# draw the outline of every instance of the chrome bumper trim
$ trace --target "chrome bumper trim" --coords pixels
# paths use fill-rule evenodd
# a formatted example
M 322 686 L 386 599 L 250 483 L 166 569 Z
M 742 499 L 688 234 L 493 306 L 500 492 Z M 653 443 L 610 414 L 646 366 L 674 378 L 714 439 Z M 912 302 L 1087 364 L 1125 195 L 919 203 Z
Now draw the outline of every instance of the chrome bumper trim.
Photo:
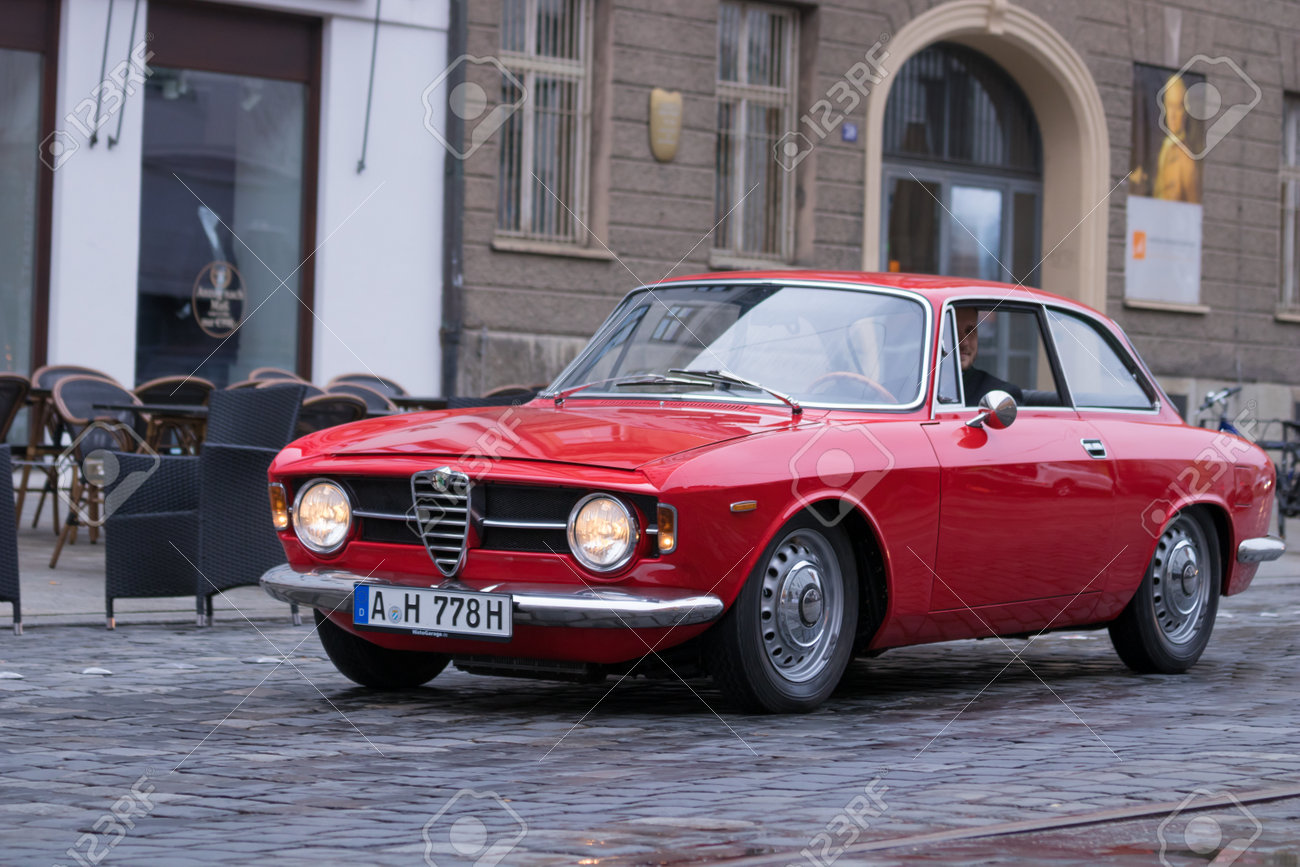
M 458 581 L 448 580 L 428 587 L 476 592 L 506 593 L 511 594 L 514 624 L 592 628 L 657 628 L 700 624 L 712 621 L 722 614 L 724 605 L 721 599 L 711 594 L 697 594 L 684 590 L 641 588 L 634 592 L 615 587 L 578 587 L 500 582 L 481 587 L 470 587 Z M 355 583 L 386 584 L 390 583 L 341 570 L 320 569 L 305 573 L 296 572 L 288 564 L 269 569 L 260 579 L 261 586 L 273 598 L 329 611 L 350 611 L 353 588 Z
M 1242 563 L 1257 563 L 1275 560 L 1282 556 L 1285 551 L 1285 543 L 1277 537 L 1268 536 L 1247 539 L 1243 540 L 1238 547 L 1237 560 Z

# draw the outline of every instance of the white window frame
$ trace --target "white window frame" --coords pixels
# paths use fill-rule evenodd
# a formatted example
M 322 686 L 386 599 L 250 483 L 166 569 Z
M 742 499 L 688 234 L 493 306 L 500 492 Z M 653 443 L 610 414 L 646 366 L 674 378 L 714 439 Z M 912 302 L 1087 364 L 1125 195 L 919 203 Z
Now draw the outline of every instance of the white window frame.
M 591 127 L 590 95 L 592 67 L 591 0 L 576 0 L 579 57 L 577 61 L 543 56 L 536 53 L 539 0 L 524 0 L 524 52 L 511 51 L 502 46 L 498 56 L 503 66 L 523 84 L 525 95 L 533 94 L 538 74 L 577 82 L 577 108 L 575 144 L 568 169 L 571 174 L 573 201 L 561 201 L 563 210 L 570 220 L 570 233 L 553 233 L 538 231 L 533 226 L 533 194 L 549 196 L 559 191 L 534 190 L 533 179 L 536 155 L 535 99 L 526 98 L 519 110 L 522 115 L 519 168 L 518 229 L 500 227 L 499 200 L 496 233 L 498 237 L 584 246 L 588 238 L 589 158 Z M 507 28 L 504 19 L 501 23 L 503 38 Z M 504 178 L 498 177 L 498 184 L 504 183 Z
M 1297 247 L 1297 224 L 1300 220 L 1300 94 L 1289 93 L 1284 95 L 1283 116 L 1282 153 L 1280 163 L 1281 268 L 1280 282 L 1281 288 L 1280 306 L 1284 311 L 1295 312 L 1300 311 L 1300 251 Z
M 734 179 L 733 199 L 724 210 L 715 199 L 715 223 L 726 219 L 729 237 L 724 245 L 718 245 L 714 231 L 714 253 L 724 257 L 791 261 L 794 247 L 794 211 L 795 171 L 782 171 L 780 213 L 775 216 L 779 222 L 780 248 L 776 253 L 744 249 L 743 244 L 745 215 L 752 202 L 745 194 L 745 135 L 748 109 L 751 104 L 781 107 L 784 113 L 782 132 L 777 141 L 796 129 L 798 109 L 799 14 L 795 8 L 740 0 L 723 0 L 721 6 L 737 7 L 744 19 L 737 58 L 737 68 L 743 76 L 748 68 L 748 33 L 752 22 L 751 11 L 761 11 L 786 18 L 789 28 L 783 61 L 789 81 L 781 88 L 716 79 L 716 91 L 719 102 L 724 100 L 738 102 L 738 109 L 733 128 L 740 133 L 732 144 L 729 155 Z M 722 28 L 720 15 L 718 33 L 719 58 L 721 54 Z M 720 138 L 724 132 L 719 128 L 715 132 Z M 722 170 L 715 160 L 715 172 Z M 766 156 L 775 161 L 775 152 Z

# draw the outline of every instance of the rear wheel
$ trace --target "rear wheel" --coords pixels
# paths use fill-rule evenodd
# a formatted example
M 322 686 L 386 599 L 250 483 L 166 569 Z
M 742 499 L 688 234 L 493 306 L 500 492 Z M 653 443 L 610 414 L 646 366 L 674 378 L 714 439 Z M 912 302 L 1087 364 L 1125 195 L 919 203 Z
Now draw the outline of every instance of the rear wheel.
M 1196 663 L 1208 643 L 1215 621 L 1221 585 L 1221 564 L 1218 538 L 1210 521 L 1200 513 L 1192 511 L 1178 514 L 1164 531 L 1142 582 L 1133 598 L 1121 614 L 1109 627 L 1112 642 L 1120 658 L 1133 670 L 1145 673 L 1181 673 Z
M 363 686 L 384 690 L 393 690 L 417 687 L 433 679 L 447 666 L 450 657 L 443 654 L 388 649 L 365 641 L 332 622 L 320 612 L 316 610 L 315 618 L 321 642 L 330 660 L 344 676 Z
M 801 515 L 784 526 L 766 550 L 727 615 L 708 634 L 706 661 L 717 686 L 731 701 L 747 710 L 771 712 L 807 712 L 819 705 L 834 691 L 850 659 L 858 615 L 858 582 L 852 554 L 842 530 L 826 527 L 809 515 Z

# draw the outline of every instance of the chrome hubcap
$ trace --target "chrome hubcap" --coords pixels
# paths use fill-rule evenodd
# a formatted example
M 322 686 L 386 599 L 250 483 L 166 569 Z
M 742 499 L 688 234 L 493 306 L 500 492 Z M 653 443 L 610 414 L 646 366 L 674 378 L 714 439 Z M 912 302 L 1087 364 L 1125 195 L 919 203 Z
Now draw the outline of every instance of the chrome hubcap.
M 1212 581 L 1208 567 L 1208 546 L 1201 526 L 1189 518 L 1180 518 L 1166 530 L 1159 541 L 1152 569 L 1153 607 L 1157 622 L 1167 639 L 1174 644 L 1185 644 L 1198 634 L 1208 607 Z
M 825 537 L 809 530 L 798 530 L 788 536 L 777 546 L 763 574 L 760 620 L 764 647 L 777 672 L 789 682 L 804 682 L 817 676 L 826 666 L 837 644 L 844 603 L 838 561 Z

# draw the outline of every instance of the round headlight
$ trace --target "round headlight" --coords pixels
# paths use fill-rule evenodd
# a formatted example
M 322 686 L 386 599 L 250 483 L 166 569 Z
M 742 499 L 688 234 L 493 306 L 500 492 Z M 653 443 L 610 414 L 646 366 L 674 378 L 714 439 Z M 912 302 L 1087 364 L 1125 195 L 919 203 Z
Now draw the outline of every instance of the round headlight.
M 293 515 L 295 533 L 304 546 L 315 552 L 326 554 L 338 550 L 346 540 L 351 524 L 351 506 L 346 492 L 336 483 L 326 480 L 312 480 L 299 491 L 295 501 Z
M 607 495 L 593 494 L 585 497 L 576 504 L 569 517 L 567 535 L 570 548 L 574 556 L 586 567 L 597 572 L 613 571 L 626 564 L 634 552 L 637 538 L 637 525 L 633 512 L 619 500 Z

